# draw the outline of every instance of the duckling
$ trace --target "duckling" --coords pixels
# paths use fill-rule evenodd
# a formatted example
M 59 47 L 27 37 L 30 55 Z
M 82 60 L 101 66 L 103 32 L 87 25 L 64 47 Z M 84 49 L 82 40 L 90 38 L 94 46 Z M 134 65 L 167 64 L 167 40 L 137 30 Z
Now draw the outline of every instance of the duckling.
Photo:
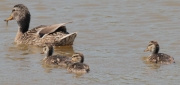
M 149 51 L 153 53 L 148 57 L 147 61 L 155 63 L 162 63 L 166 64 L 175 63 L 174 58 L 166 54 L 162 53 L 158 53 L 160 48 L 158 42 L 156 41 L 150 41 L 145 51 L 144 49 L 144 53 L 145 52 Z
M 25 5 L 21 4 L 18 4 L 13 7 L 12 12 L 10 16 L 10 17 L 3 21 L 6 21 L 8 24 L 8 21 L 12 20 L 16 20 L 19 27 L 15 38 L 14 41 L 18 44 L 27 44 L 41 46 L 45 46 L 45 43 L 50 43 L 56 46 L 72 45 L 76 37 L 77 33 L 77 32 L 72 33 L 68 33 L 65 26 L 68 23 L 63 23 L 51 25 L 41 25 L 34 28 L 30 30 L 29 31 L 29 27 L 31 15 L 28 9 Z M 69 23 L 71 23 L 70 21 Z
M 53 55 L 53 50 L 54 50 L 52 45 L 46 45 L 43 49 L 42 55 L 44 52 L 46 55 L 46 57 L 42 60 L 45 64 L 50 65 L 56 65 L 63 66 L 67 64 L 65 63 L 69 63 L 67 62 L 71 59 L 66 56 L 58 55 Z
M 72 55 L 72 59 L 70 60 L 74 63 L 72 64 L 68 67 L 68 71 L 76 74 L 82 74 L 87 73 L 91 70 L 90 69 L 88 65 L 83 63 L 84 61 L 84 55 L 81 53 L 76 53 Z

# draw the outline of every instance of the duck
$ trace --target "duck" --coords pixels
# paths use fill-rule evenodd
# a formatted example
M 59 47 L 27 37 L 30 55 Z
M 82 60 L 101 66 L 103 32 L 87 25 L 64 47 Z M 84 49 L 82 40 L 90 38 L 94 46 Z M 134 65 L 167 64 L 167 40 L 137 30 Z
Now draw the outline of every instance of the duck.
M 41 25 L 29 30 L 29 27 L 31 16 L 30 12 L 26 6 L 22 4 L 18 4 L 13 7 L 12 12 L 8 18 L 3 21 L 6 21 L 8 25 L 8 21 L 12 20 L 16 20 L 18 25 L 18 30 L 14 40 L 15 43 L 20 44 L 24 44 L 40 46 L 44 47 L 46 43 L 50 43 L 54 45 L 55 46 L 60 46 L 73 45 L 73 43 L 77 35 L 77 32 L 75 32 L 71 33 L 67 32 L 66 26 L 65 25 L 73 22 L 62 23 L 50 25 Z
M 167 64 L 175 63 L 175 62 L 174 58 L 170 56 L 167 54 L 163 53 L 159 53 L 160 47 L 157 41 L 150 41 L 147 47 L 144 51 L 145 52 L 149 51 L 153 53 L 147 58 L 147 61 L 154 63 Z
M 46 54 L 46 55 L 43 60 L 42 60 L 45 65 L 55 65 L 59 66 L 66 67 L 70 60 L 70 58 L 66 56 L 61 55 L 59 54 L 53 55 L 54 50 L 53 45 L 49 44 L 46 44 L 46 46 L 44 46 L 43 51 L 41 54 Z
M 84 61 L 84 55 L 81 53 L 74 53 L 72 56 L 71 60 L 72 64 L 68 66 L 67 70 L 69 70 L 67 71 L 73 73 L 78 74 L 84 74 L 89 72 L 90 70 L 89 66 L 88 65 L 83 63 Z

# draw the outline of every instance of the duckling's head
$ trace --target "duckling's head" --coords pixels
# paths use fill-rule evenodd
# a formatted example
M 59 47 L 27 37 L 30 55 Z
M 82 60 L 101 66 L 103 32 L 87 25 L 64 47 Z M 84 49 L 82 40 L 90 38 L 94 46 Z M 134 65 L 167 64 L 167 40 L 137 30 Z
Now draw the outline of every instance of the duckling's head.
M 84 62 L 84 55 L 81 53 L 76 53 L 72 55 L 72 62 L 77 63 L 77 62 L 82 63 Z
M 150 41 L 145 51 L 144 49 L 144 53 L 145 52 L 149 51 L 153 53 L 158 53 L 160 47 L 159 46 L 158 42 L 156 41 Z
M 21 4 L 18 4 L 14 6 L 12 10 L 12 12 L 9 18 L 8 18 L 4 21 L 15 20 L 16 20 L 18 24 L 21 29 L 20 29 L 23 33 L 27 31 L 29 27 L 30 19 L 31 16 L 29 11 L 27 7 L 25 5 Z M 23 28 L 25 29 L 22 29 Z
M 47 57 L 52 55 L 54 50 L 52 45 L 48 44 L 43 48 L 43 50 L 42 55 L 43 53 L 47 54 Z

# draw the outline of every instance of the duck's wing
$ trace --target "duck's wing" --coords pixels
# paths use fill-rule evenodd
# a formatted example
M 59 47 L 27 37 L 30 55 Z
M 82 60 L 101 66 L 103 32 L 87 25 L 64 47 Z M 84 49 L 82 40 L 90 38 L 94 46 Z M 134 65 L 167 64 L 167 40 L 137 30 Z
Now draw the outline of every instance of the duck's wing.
M 42 36 L 47 35 L 54 32 L 62 32 L 66 34 L 69 34 L 66 29 L 65 25 L 69 23 L 72 23 L 70 22 L 66 22 L 68 23 L 64 23 L 49 25 L 41 25 L 29 31 L 29 33 L 36 33 L 36 34 L 41 36 L 39 37 L 44 37 Z
M 67 31 L 65 25 L 66 24 L 68 23 L 59 23 L 61 24 L 56 24 L 47 26 L 42 28 L 43 29 L 39 28 L 42 30 L 39 30 L 39 34 L 47 34 L 52 33 L 56 31 L 61 31 L 65 33 L 67 33 Z
M 158 54 L 158 61 L 166 62 L 175 63 L 174 58 L 166 54 L 162 53 L 158 53 L 157 56 Z
M 72 45 L 74 41 L 76 36 L 77 36 L 77 32 L 72 33 L 68 33 L 65 26 L 67 24 L 72 22 L 67 22 L 69 23 L 63 23 L 51 25 L 42 25 L 32 29 L 26 32 L 24 35 L 27 39 L 25 42 L 25 40 L 22 42 L 26 43 L 28 42 L 30 44 L 35 44 L 39 46 L 44 46 L 45 43 L 50 43 L 56 46 Z M 37 36 L 38 38 L 40 40 L 37 40 Z
M 50 56 L 44 59 L 44 63 L 48 64 L 51 65 L 49 64 L 58 65 L 58 59 L 53 56 Z
M 60 62 L 69 60 L 69 57 L 58 54 L 53 56 L 57 56 L 55 57 L 59 58 L 59 60 Z

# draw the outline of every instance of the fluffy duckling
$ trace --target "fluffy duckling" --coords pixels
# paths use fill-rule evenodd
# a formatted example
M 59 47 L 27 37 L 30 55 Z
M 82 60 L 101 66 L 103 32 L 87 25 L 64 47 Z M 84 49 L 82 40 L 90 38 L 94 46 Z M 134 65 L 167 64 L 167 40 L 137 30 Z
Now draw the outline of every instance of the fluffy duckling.
M 149 51 L 153 53 L 148 57 L 147 61 L 155 63 L 162 63 L 166 64 L 175 63 L 174 58 L 166 54 L 162 53 L 158 53 L 160 48 L 158 42 L 156 41 L 150 41 L 145 51 L 144 49 L 144 53 L 145 52 Z
M 84 61 L 84 55 L 80 53 L 76 53 L 72 55 L 72 59 L 70 60 L 74 63 L 72 64 L 68 67 L 68 71 L 76 74 L 82 74 L 87 73 L 91 70 L 90 69 L 88 65 L 83 63 Z
M 46 45 L 43 49 L 42 55 L 44 52 L 46 55 L 46 56 L 43 60 L 44 63 L 48 65 L 52 65 L 50 64 L 54 65 L 58 65 L 63 66 L 67 64 L 65 63 L 69 63 L 66 61 L 69 61 L 69 58 L 65 56 L 59 55 L 51 55 L 53 54 L 53 50 L 54 50 L 52 45 Z

